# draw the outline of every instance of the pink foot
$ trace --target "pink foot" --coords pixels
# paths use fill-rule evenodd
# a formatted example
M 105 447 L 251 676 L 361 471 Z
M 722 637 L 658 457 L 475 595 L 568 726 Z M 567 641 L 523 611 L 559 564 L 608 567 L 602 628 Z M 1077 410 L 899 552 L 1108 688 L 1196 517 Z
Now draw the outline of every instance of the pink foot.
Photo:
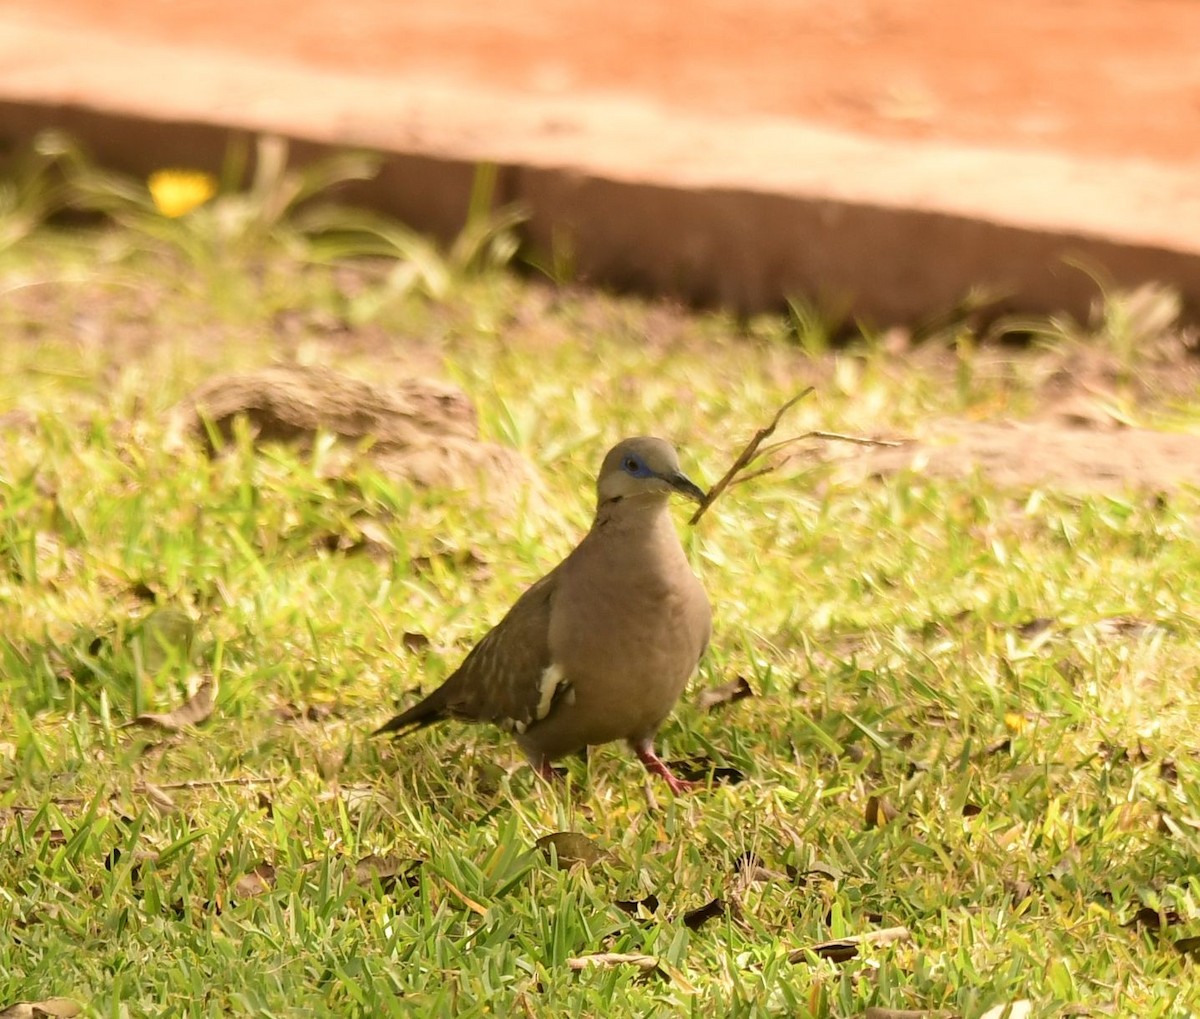
M 682 780 L 676 777 L 654 751 L 652 744 L 648 743 L 634 746 L 635 752 L 648 771 L 661 777 L 675 795 L 680 795 L 703 787 L 703 783 Z

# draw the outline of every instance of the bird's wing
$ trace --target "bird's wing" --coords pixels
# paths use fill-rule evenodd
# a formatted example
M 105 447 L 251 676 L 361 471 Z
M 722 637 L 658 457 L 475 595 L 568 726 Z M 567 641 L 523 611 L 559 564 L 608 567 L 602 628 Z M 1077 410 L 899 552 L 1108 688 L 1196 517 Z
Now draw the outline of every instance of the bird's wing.
M 537 582 L 520 597 L 501 621 L 480 640 L 445 684 L 444 710 L 447 716 L 466 720 L 490 722 L 508 730 L 520 733 L 546 716 L 558 695 L 566 689 L 561 672 L 555 668 L 549 647 L 550 618 L 560 571 L 556 569 Z

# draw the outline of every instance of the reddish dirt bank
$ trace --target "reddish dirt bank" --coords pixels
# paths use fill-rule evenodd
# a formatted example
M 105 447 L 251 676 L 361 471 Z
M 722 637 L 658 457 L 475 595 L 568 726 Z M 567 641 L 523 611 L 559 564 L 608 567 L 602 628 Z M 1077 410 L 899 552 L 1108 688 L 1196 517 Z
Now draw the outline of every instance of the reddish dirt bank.
M 882 0 L 654 0 L 623 6 L 607 0 L 419 0 L 275 0 L 12 0 L 10 10 L 26 5 L 39 16 L 107 26 L 127 33 L 303 61 L 318 66 L 394 72 L 401 67 L 538 93 L 634 92 L 665 103 L 717 112 L 753 112 L 794 115 L 887 136 L 947 138 L 975 143 L 1070 150 L 1079 154 L 1133 156 L 1179 163 L 1200 161 L 1200 5 L 1192 0 L 916 0 L 901 5 Z

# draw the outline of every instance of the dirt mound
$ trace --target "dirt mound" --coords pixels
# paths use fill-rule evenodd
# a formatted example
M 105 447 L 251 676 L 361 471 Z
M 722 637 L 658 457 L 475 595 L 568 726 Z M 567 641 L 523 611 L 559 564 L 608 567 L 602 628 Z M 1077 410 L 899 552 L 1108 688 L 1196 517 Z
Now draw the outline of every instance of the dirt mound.
M 383 472 L 422 486 L 478 491 L 492 501 L 510 502 L 520 490 L 537 480 L 532 466 L 513 450 L 479 439 L 476 410 L 464 393 L 444 383 L 426 378 L 407 378 L 390 385 L 375 384 L 317 367 L 279 366 L 250 373 L 214 376 L 171 411 L 171 434 L 200 441 L 214 452 L 213 431 L 227 441 L 233 438 L 235 421 L 243 419 L 250 425 L 257 443 L 280 442 L 308 449 L 319 431 L 338 436 L 346 450 L 366 446 L 366 456 Z

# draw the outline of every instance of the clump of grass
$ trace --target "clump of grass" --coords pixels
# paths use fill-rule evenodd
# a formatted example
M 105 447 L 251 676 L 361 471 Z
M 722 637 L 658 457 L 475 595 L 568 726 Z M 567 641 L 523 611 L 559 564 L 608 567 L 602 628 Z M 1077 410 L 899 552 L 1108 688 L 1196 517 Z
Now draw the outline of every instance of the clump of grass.
M 1166 1017 L 1200 1009 L 1187 959 L 1200 922 L 1200 765 L 1197 761 L 1200 571 L 1195 492 L 1082 496 L 1001 489 L 981 474 L 951 481 L 904 473 L 855 484 L 809 460 L 728 491 L 686 539 L 717 608 L 717 630 L 698 685 L 744 677 L 755 695 L 704 711 L 689 697 L 662 735 L 672 758 L 704 757 L 745 780 L 650 807 L 634 762 L 601 750 L 557 791 L 538 785 L 502 736 L 450 726 L 391 747 L 364 737 L 410 689 L 437 684 L 522 587 L 568 549 L 590 517 L 595 461 L 617 435 L 654 431 L 676 439 L 692 473 L 712 476 L 785 398 L 814 383 L 780 436 L 819 430 L 901 435 L 927 419 L 1010 402 L 1024 376 L 974 371 L 968 393 L 954 388 L 954 362 L 912 364 L 877 350 L 798 352 L 782 319 L 745 337 L 730 320 L 518 282 L 483 264 L 449 278 L 437 301 L 410 291 L 353 323 L 328 295 L 342 285 L 375 295 L 391 285 L 368 268 L 302 263 L 273 250 L 255 301 L 216 309 L 200 295 L 224 282 L 202 259 L 167 268 L 150 258 L 93 260 L 78 278 L 80 248 L 109 241 L 36 231 L 0 255 L 3 308 L 0 457 L 0 854 L 0 1005 L 65 995 L 100 1013 L 598 1014 L 859 1015 L 872 1006 L 977 1016 L 1008 1001 Z M 439 358 L 476 402 L 484 434 L 514 443 L 545 469 L 546 509 L 503 518 L 471 498 L 407 487 L 364 468 L 337 479 L 322 471 L 322 449 L 256 448 L 245 433 L 218 459 L 165 446 L 164 410 L 209 371 L 279 357 L 319 356 L 350 371 L 405 372 L 395 336 L 405 336 L 403 355 Z M 181 706 L 207 675 L 219 690 L 211 716 L 176 732 L 124 723 Z M 899 925 L 912 937 L 841 959 L 790 960 L 803 947 Z M 568 870 L 552 866 L 535 843 L 560 830 L 583 834 L 600 854 Z M 653 966 L 573 967 L 572 960 L 603 953 L 653 957 Z M 367 519 L 393 552 L 357 555 L 354 537 Z M 297 335 L 275 340 L 285 305 Z M 126 226 L 113 243 L 137 246 Z

